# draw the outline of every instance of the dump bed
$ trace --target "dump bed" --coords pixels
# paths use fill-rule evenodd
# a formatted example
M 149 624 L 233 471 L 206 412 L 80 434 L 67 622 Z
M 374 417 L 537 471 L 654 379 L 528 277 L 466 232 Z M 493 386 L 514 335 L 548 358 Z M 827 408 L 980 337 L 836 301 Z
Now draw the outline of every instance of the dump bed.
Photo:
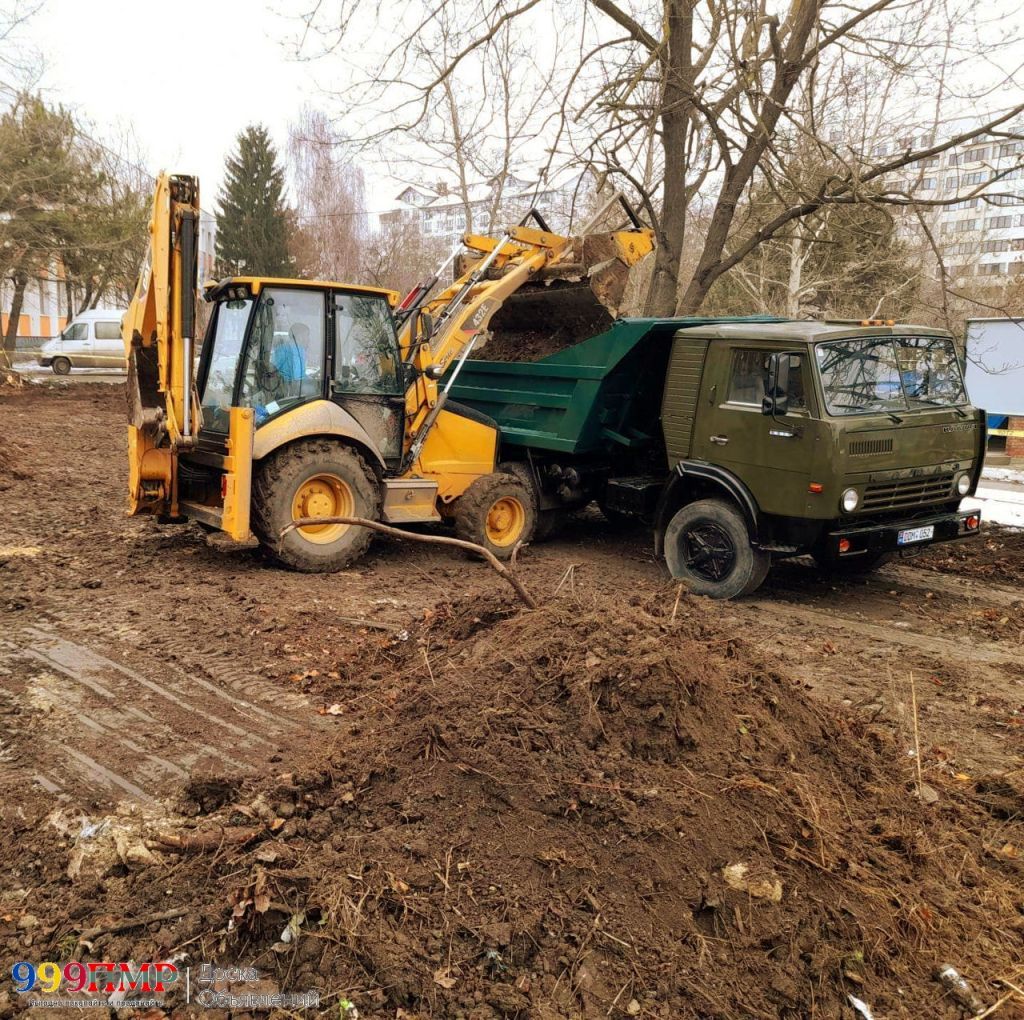
M 503 445 L 583 455 L 604 451 L 610 443 L 626 447 L 643 446 L 659 429 L 659 418 L 666 368 L 674 334 L 683 329 L 723 322 L 760 323 L 773 320 L 766 317 L 720 318 L 679 317 L 675 318 L 622 318 L 603 333 L 532 363 L 468 360 L 452 390 L 452 397 L 492 417 L 500 428 Z

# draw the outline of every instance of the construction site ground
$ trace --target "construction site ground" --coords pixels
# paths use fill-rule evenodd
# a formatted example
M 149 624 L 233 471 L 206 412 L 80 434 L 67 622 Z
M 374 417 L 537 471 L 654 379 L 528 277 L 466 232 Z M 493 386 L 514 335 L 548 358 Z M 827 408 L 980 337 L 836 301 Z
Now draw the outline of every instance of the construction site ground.
M 517 572 L 542 608 L 529 614 L 494 571 L 446 549 L 381 540 L 356 567 L 332 576 L 285 573 L 197 528 L 126 517 L 123 387 L 33 386 L 0 394 L 0 800 L 5 850 L 0 868 L 0 938 L 7 972 L 14 960 L 150 959 L 251 964 L 271 990 L 319 989 L 325 1014 L 346 1017 L 859 1017 L 851 996 L 884 1017 L 972 1016 L 969 1001 L 934 976 L 947 962 L 969 979 L 977 1008 L 1002 1000 L 999 1017 L 1024 1016 L 1011 988 L 1024 972 L 1024 541 L 1020 532 L 991 530 L 973 544 L 939 547 L 861 579 L 835 580 L 802 561 L 778 563 L 757 596 L 722 605 L 686 596 L 667 575 L 643 530 L 615 530 L 594 509 L 577 515 L 555 538 L 522 551 Z M 7 983 L 0 991 L 0 1017 L 30 1007 Z M 179 988 L 165 1011 L 190 1014 Z

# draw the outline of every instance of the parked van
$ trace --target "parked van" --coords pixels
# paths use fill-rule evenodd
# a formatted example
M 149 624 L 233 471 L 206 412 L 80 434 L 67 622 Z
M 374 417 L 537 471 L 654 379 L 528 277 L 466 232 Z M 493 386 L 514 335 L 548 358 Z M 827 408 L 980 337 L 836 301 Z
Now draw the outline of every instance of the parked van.
M 40 365 L 51 368 L 56 375 L 67 375 L 72 368 L 106 368 L 118 371 L 126 371 L 125 352 L 121 334 L 121 321 L 124 311 L 111 309 L 90 309 L 77 316 L 62 332 L 59 336 L 45 342 L 41 347 Z

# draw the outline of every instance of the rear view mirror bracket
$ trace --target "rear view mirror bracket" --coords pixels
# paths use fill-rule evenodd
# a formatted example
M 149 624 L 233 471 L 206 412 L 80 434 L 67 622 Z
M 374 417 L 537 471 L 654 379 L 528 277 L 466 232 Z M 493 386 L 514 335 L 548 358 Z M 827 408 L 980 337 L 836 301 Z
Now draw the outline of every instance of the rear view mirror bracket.
M 762 415 L 774 417 L 788 412 L 789 398 L 789 375 L 791 364 L 791 355 L 787 352 L 772 352 L 769 357 L 766 391 L 762 401 Z

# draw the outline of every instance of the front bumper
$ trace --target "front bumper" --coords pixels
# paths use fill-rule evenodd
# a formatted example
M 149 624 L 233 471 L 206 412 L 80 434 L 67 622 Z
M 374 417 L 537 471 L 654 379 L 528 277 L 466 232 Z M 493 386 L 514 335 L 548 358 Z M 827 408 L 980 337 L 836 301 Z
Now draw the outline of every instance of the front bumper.
M 38 359 L 38 363 L 43 367 L 50 367 L 54 359 L 54 356 L 40 355 Z
M 852 559 L 869 553 L 890 552 L 911 552 L 939 542 L 959 540 L 975 537 L 980 534 L 981 510 L 937 514 L 932 516 L 861 527 L 851 527 L 829 532 L 825 537 L 827 551 L 839 559 Z M 931 537 L 902 544 L 899 540 L 900 534 L 905 531 L 932 528 Z

